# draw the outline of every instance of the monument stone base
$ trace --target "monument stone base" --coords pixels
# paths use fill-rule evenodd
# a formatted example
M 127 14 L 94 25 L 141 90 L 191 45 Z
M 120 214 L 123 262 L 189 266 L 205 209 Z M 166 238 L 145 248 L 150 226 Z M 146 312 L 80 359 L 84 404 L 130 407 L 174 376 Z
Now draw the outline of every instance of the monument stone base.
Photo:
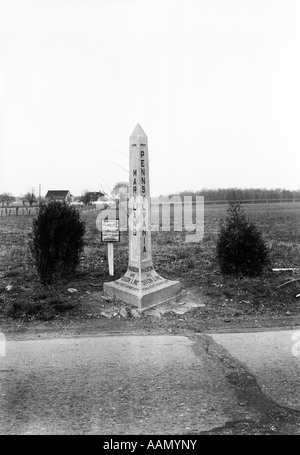
M 180 281 L 173 281 L 165 279 L 160 276 L 154 271 L 153 267 L 148 267 L 147 274 L 147 278 L 143 276 L 144 274 L 138 273 L 133 267 L 129 267 L 129 269 L 124 276 L 115 281 L 104 283 L 103 289 L 106 295 L 114 298 L 131 305 L 141 310 L 149 308 L 165 302 L 176 296 L 180 293 L 182 287 Z M 133 274 L 135 274 L 135 279 L 133 278 Z M 151 270 L 149 274 L 149 269 Z

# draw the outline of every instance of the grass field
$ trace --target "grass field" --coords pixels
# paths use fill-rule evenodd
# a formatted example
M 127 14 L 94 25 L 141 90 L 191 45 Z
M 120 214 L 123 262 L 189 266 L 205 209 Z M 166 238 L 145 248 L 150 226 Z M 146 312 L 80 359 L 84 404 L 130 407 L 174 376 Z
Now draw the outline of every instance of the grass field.
M 190 290 L 205 303 L 205 307 L 194 310 L 179 320 L 191 327 L 206 328 L 231 324 L 246 326 L 248 322 L 267 325 L 270 320 L 280 319 L 280 325 L 300 325 L 299 299 L 295 296 L 300 293 L 300 281 L 277 287 L 290 280 L 300 277 L 300 271 L 278 273 L 267 270 L 261 278 L 225 277 L 221 275 L 215 257 L 215 246 L 220 222 L 226 215 L 226 206 L 205 206 L 204 221 L 204 239 L 198 243 L 184 243 L 184 232 L 152 232 L 152 247 L 154 264 L 158 273 L 167 278 L 180 280 L 185 289 Z M 63 311 L 68 311 L 68 317 L 72 317 L 72 308 L 84 305 L 75 295 L 70 303 L 70 296 L 65 295 L 66 288 L 73 287 L 88 293 L 94 291 L 96 285 L 100 291 L 103 282 L 120 277 L 127 270 L 128 252 L 128 236 L 126 232 L 121 232 L 121 242 L 115 245 L 115 277 L 109 277 L 106 251 L 107 245 L 100 243 L 100 233 L 96 227 L 97 212 L 86 212 L 81 215 L 86 221 L 86 245 L 78 272 L 67 280 L 58 283 L 56 289 L 48 295 L 41 289 L 29 256 L 27 242 L 32 223 L 32 216 L 20 216 L 0 217 L 0 236 L 1 240 L 0 259 L 0 316 L 4 321 L 8 318 L 29 319 L 63 317 Z M 271 268 L 300 268 L 300 203 L 288 203 L 266 204 L 245 204 L 245 210 L 250 219 L 259 227 L 270 250 Z M 7 285 L 14 286 L 10 292 L 4 291 Z

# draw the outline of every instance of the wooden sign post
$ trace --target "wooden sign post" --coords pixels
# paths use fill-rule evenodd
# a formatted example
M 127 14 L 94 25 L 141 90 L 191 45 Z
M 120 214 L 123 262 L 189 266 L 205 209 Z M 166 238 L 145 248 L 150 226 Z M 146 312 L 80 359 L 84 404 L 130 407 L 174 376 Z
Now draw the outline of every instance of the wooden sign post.
M 102 220 L 101 239 L 102 242 L 107 242 L 108 248 L 107 253 L 108 257 L 109 273 L 110 277 L 114 275 L 114 261 L 113 246 L 115 242 L 119 242 L 120 240 L 119 220 Z

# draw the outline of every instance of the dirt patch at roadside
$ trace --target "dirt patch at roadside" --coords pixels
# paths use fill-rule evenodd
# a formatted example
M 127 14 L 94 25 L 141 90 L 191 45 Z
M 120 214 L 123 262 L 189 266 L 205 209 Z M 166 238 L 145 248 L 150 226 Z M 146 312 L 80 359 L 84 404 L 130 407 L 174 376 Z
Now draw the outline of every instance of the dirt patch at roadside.
M 0 329 L 9 338 L 24 338 L 72 336 L 119 334 L 177 334 L 188 335 L 201 332 L 222 332 L 286 328 L 295 328 L 300 326 L 300 316 L 298 319 L 283 315 L 263 316 L 239 314 L 235 311 L 220 311 L 220 307 L 210 297 L 200 294 L 198 287 L 184 289 L 179 297 L 165 304 L 159 305 L 141 312 L 120 302 L 106 297 L 103 293 L 102 287 L 91 286 L 89 291 L 79 286 L 77 288 L 68 286 L 55 294 L 63 308 L 63 312 L 55 311 L 49 313 L 49 320 L 41 319 L 38 312 L 25 317 L 0 317 Z M 42 304 L 46 304 L 47 300 L 54 301 L 53 293 L 48 296 L 37 289 L 35 294 L 41 297 Z M 20 292 L 28 299 L 28 291 L 17 287 L 8 292 L 14 292 L 19 295 L 16 301 L 20 301 Z M 43 307 L 43 317 L 46 311 Z

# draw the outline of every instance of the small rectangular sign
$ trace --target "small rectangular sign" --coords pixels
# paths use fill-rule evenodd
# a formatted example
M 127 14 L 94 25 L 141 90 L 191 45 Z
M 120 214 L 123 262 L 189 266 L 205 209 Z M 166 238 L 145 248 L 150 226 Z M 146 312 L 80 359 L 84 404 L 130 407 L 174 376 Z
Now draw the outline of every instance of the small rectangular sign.
M 120 240 L 119 220 L 101 220 L 102 222 L 101 237 L 101 241 L 104 242 L 119 242 Z

